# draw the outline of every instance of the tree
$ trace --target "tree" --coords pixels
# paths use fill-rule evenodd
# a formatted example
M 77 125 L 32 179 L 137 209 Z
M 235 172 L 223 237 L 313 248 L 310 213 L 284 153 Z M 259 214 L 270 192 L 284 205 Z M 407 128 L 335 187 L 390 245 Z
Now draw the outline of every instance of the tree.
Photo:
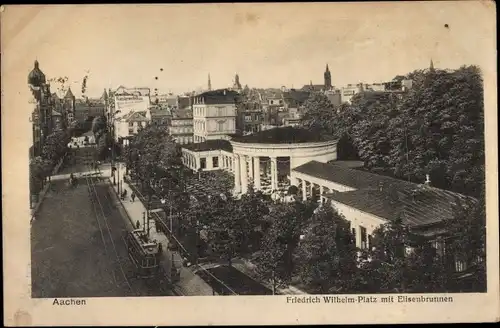
M 304 128 L 310 129 L 328 137 L 337 136 L 338 138 L 338 131 L 335 130 L 336 110 L 330 101 L 323 93 L 313 92 L 304 103 L 304 113 L 301 124 Z
M 400 115 L 390 123 L 388 133 L 392 150 L 387 161 L 394 170 L 394 174 L 399 177 L 408 177 L 414 181 L 423 181 L 428 173 L 434 186 L 472 195 L 478 197 L 481 182 L 484 178 L 484 118 L 483 85 L 480 69 L 475 66 L 467 66 L 454 71 L 446 71 L 438 70 L 426 72 L 417 71 L 410 75 L 415 79 L 412 88 L 404 98 L 399 107 Z
M 58 160 L 63 157 L 67 150 L 67 145 L 70 140 L 70 136 L 66 131 L 62 130 L 57 130 L 47 136 L 43 146 L 41 155 L 42 159 L 52 162 L 52 165 L 56 164 Z
M 135 168 L 136 173 L 138 177 L 143 183 L 147 181 L 149 183 L 152 179 L 159 180 L 167 176 L 161 176 L 155 168 L 160 167 L 165 169 L 182 168 L 182 154 L 180 146 L 172 139 L 164 128 L 154 125 L 149 125 L 140 131 L 131 142 L 129 146 L 129 161 Z
M 357 287 L 357 291 L 362 292 L 434 292 L 445 291 L 449 281 L 446 271 L 438 257 L 435 249 L 428 238 L 413 233 L 410 228 L 403 224 L 403 213 L 394 220 L 381 226 L 375 230 L 370 248 L 365 252 L 358 277 L 362 277 L 363 285 Z
M 269 214 L 269 202 L 265 199 L 260 191 L 254 192 L 253 185 L 250 183 L 248 193 L 241 196 L 241 199 L 237 202 L 234 213 L 233 229 L 235 230 L 235 235 L 239 240 L 239 254 L 244 254 L 248 252 L 253 248 L 258 247 L 258 242 L 262 236 L 263 224 L 265 224 L 263 218 Z
M 38 156 L 30 160 L 29 168 L 30 178 L 30 189 L 32 194 L 38 193 L 43 187 L 44 182 L 46 177 L 50 175 L 52 167 L 52 162 L 39 156 Z
M 478 200 L 470 198 L 457 198 L 453 207 L 453 219 L 447 222 L 446 231 L 447 229 L 449 237 L 447 240 L 446 249 L 447 253 L 452 254 L 451 260 L 453 265 L 457 261 L 463 263 L 466 269 L 472 268 L 475 272 L 475 280 L 470 288 L 476 291 L 481 291 L 485 289 L 486 279 L 485 267 L 486 263 L 486 213 L 485 190 L 483 187 Z
M 287 284 L 291 281 L 294 270 L 294 262 L 293 257 L 294 251 L 298 244 L 303 229 L 311 215 L 311 212 L 307 205 L 303 203 L 296 202 L 291 204 L 285 204 L 281 203 L 273 206 L 267 218 L 270 226 L 265 230 L 260 249 L 254 261 L 257 266 L 257 269 L 263 280 L 270 281 L 274 292 L 278 284 Z
M 328 293 L 352 291 L 353 277 L 357 268 L 357 255 L 353 236 L 350 231 L 350 223 L 329 204 L 319 207 L 309 224 L 306 228 L 304 236 L 297 249 L 298 271 L 301 280 L 313 290 L 318 293 Z

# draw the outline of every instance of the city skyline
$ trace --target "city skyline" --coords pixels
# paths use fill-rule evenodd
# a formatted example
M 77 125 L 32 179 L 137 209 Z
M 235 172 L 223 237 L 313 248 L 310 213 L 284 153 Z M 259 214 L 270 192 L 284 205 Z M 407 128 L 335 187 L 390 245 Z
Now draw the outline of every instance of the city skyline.
M 16 8 L 9 8 L 13 14 L 3 27 L 17 37 L 3 40 L 8 54 L 21 53 L 15 57 L 3 56 L 4 66 L 19 68 L 12 78 L 24 80 L 37 58 L 47 78 L 68 77 L 70 86 L 77 97 L 81 96 L 81 83 L 84 76 L 89 74 L 86 94 L 91 97 L 101 96 L 104 89 L 114 89 L 120 86 L 157 88 L 159 93 L 179 93 L 206 88 L 209 73 L 213 89 L 231 87 L 235 74 L 239 74 L 242 85 L 261 88 L 285 86 L 299 88 L 308 83 L 321 84 L 326 63 L 331 69 L 333 86 L 341 86 L 352 83 L 385 82 L 397 75 L 428 67 L 431 58 L 437 68 L 457 68 L 462 65 L 481 65 L 489 58 L 468 49 L 480 48 L 485 40 L 476 38 L 477 46 L 458 44 L 458 35 L 468 36 L 466 26 L 458 24 L 459 15 L 451 15 L 445 22 L 444 17 L 456 10 L 456 4 L 439 4 L 441 11 L 432 11 L 433 4 L 426 3 L 429 13 L 428 17 L 414 16 L 408 12 L 408 3 L 392 5 L 363 3 L 367 10 L 360 11 L 359 4 L 317 4 L 300 8 L 301 16 L 295 18 L 299 4 L 203 5 L 85 6 L 35 6 L 17 17 L 17 21 L 30 19 L 31 23 L 22 28 L 15 22 Z M 47 20 L 60 22 L 57 26 Z

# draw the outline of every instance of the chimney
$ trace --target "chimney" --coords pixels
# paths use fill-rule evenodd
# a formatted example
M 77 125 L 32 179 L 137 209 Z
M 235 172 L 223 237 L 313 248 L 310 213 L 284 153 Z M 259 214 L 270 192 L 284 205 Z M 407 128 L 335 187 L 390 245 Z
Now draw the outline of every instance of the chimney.
M 425 185 L 430 186 L 431 182 L 430 179 L 430 175 L 428 174 L 426 174 L 426 181 L 424 183 Z

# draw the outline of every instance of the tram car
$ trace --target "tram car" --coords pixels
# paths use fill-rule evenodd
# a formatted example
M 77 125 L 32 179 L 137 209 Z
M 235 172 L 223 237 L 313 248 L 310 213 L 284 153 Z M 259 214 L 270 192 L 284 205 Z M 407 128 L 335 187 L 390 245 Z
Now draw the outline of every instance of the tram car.
M 157 275 L 160 269 L 160 252 L 161 252 L 159 244 L 148 240 L 145 232 L 141 229 L 137 229 L 126 233 L 126 243 L 129 257 L 136 268 L 136 275 L 140 278 L 151 278 Z

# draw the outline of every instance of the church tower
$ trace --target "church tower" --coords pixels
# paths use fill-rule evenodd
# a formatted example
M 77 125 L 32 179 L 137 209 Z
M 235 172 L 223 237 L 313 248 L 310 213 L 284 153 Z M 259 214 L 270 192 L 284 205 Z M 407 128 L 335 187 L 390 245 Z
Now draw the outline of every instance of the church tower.
M 430 65 L 429 70 L 430 72 L 434 72 L 435 71 L 434 66 L 432 58 L 430 61 Z
M 332 87 L 331 78 L 331 74 L 327 63 L 326 68 L 324 75 L 324 86 L 325 90 L 330 90 Z
M 211 81 L 210 74 L 208 74 L 208 91 L 211 91 L 212 90 Z

